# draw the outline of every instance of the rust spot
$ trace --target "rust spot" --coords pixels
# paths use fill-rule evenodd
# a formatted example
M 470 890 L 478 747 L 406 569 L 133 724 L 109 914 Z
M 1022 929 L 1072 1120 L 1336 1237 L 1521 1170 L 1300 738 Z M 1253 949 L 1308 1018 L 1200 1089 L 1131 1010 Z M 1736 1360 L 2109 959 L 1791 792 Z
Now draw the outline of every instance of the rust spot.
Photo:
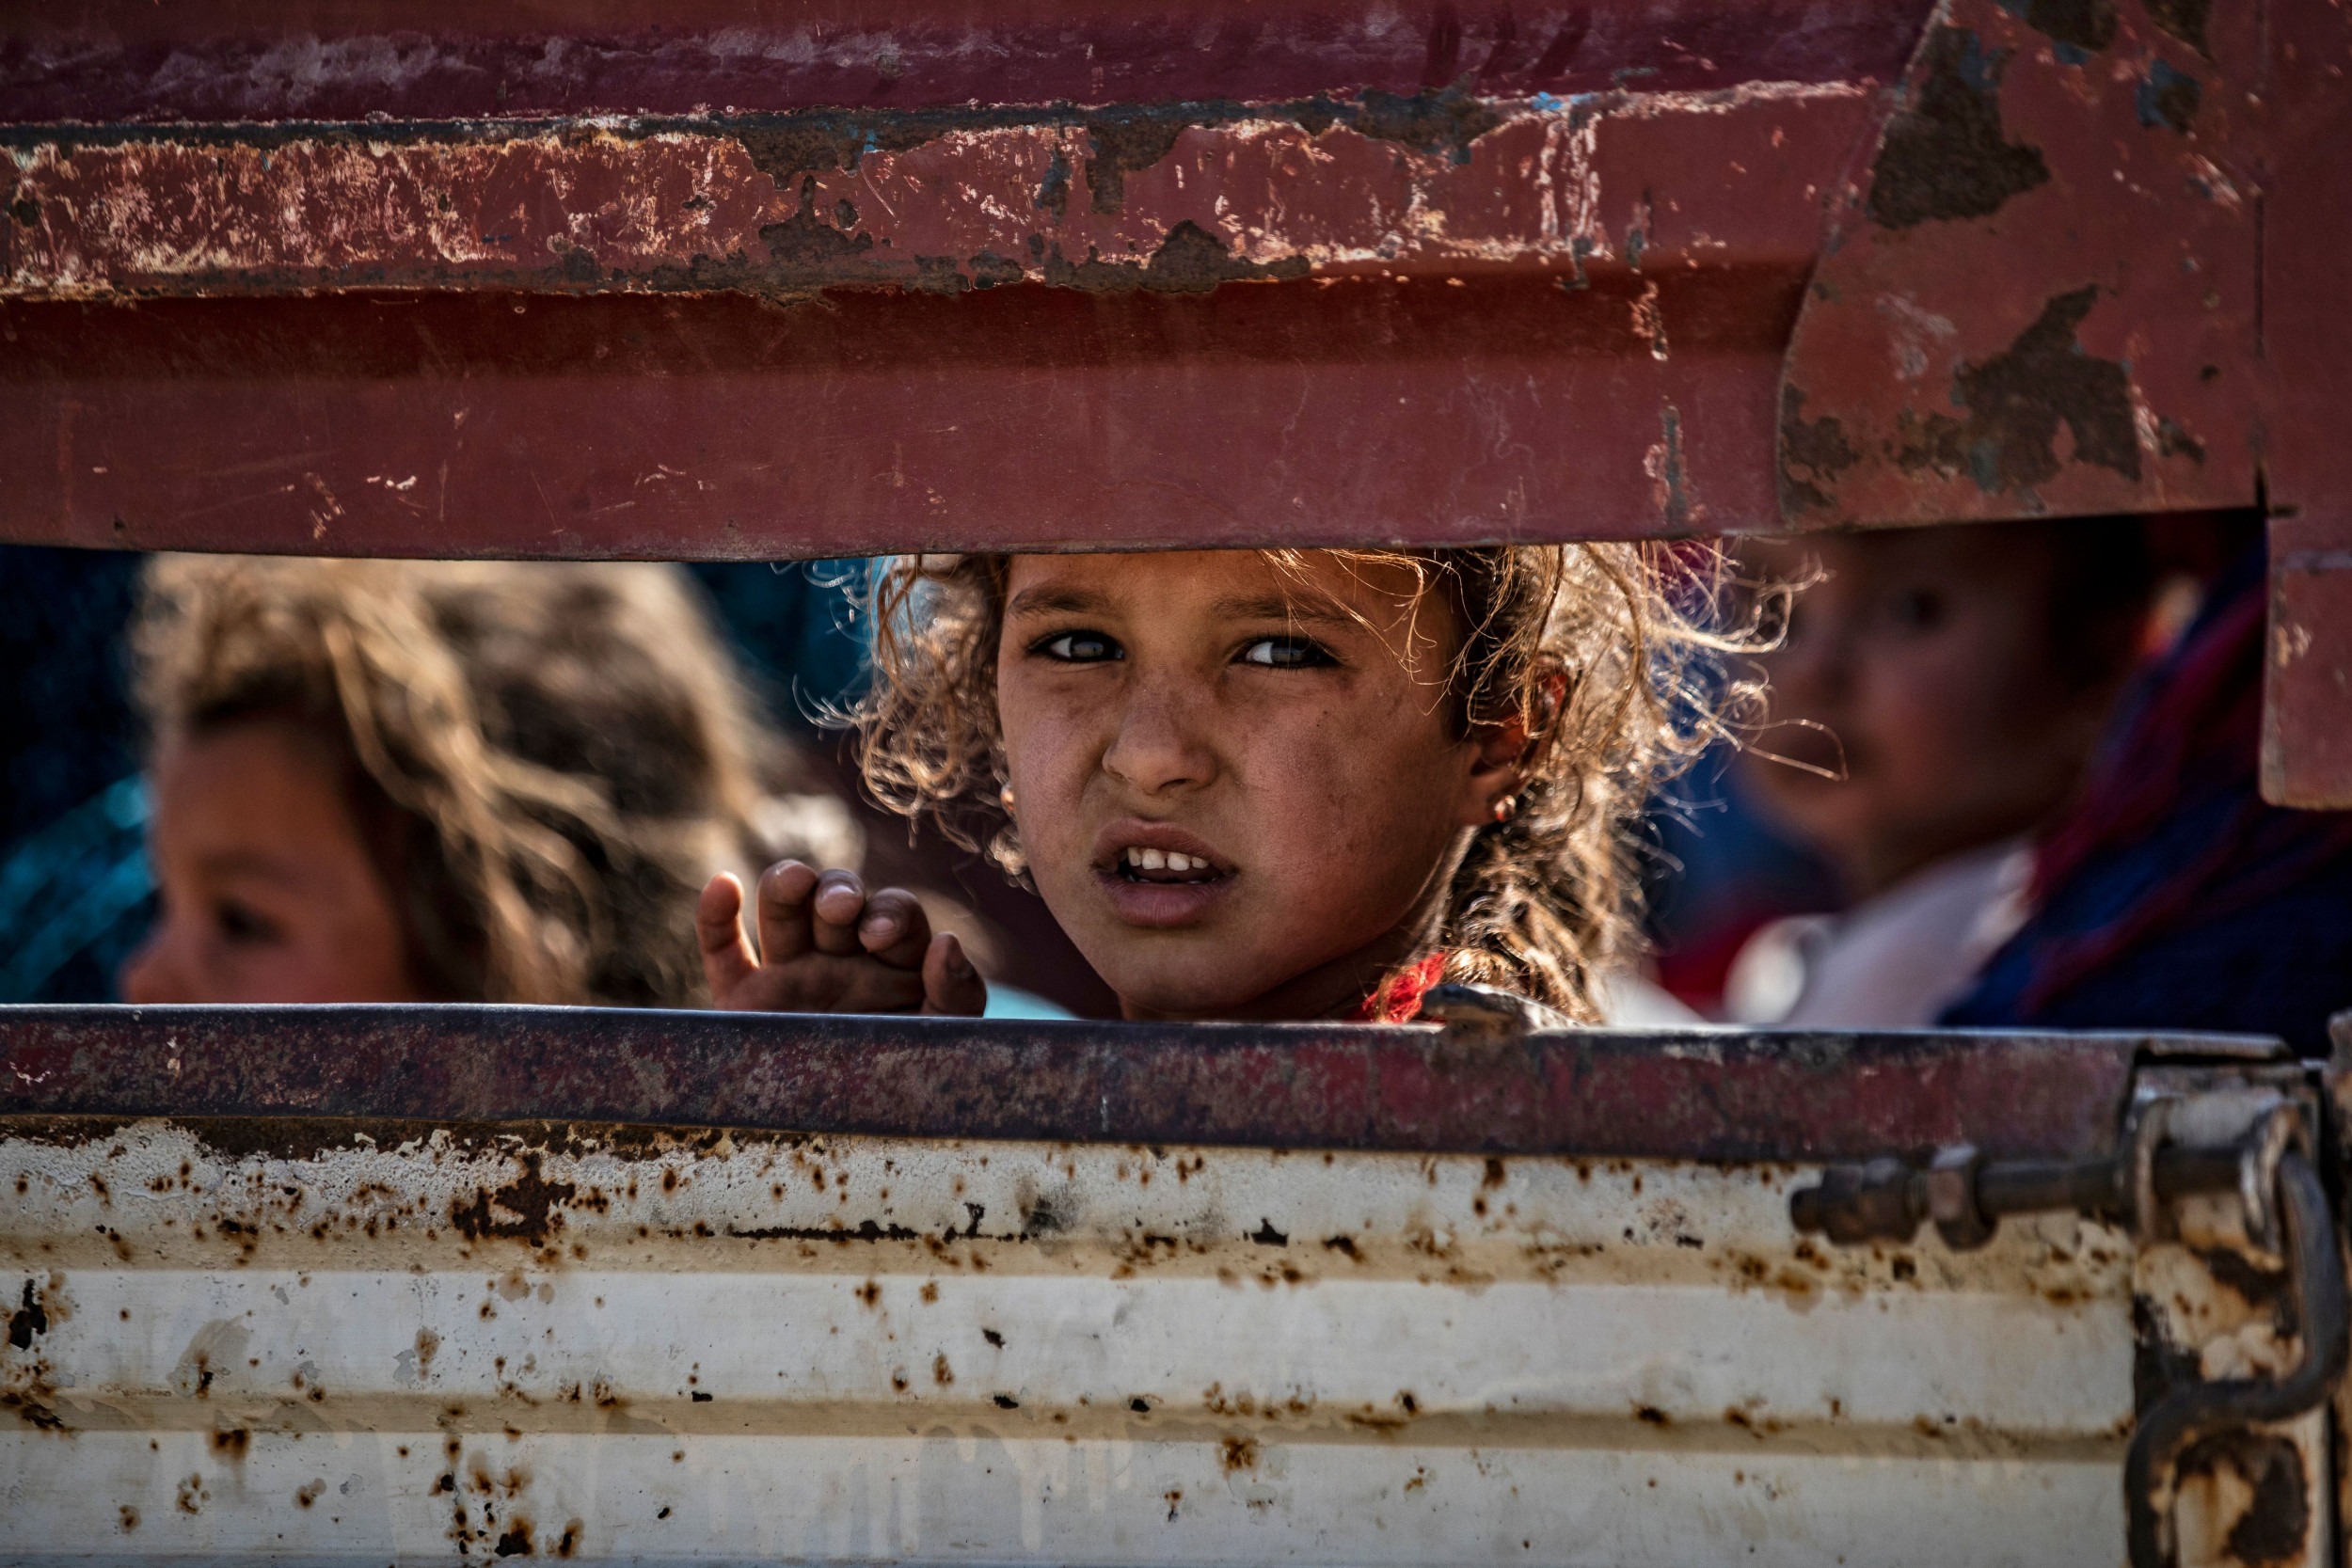
M 1247 1437 L 1230 1436 L 1222 1439 L 1220 1446 L 1220 1459 L 1223 1469 L 1229 1474 L 1255 1468 L 1258 1462 L 1259 1447 L 1255 1439 Z
M 1505 1164 L 1501 1158 L 1489 1157 L 1485 1160 L 1481 1185 L 1484 1190 L 1501 1187 L 1505 1182 L 1507 1176 Z
M 295 1499 L 300 1507 L 306 1509 L 311 1508 L 324 1491 L 326 1484 L 323 1478 L 316 1478 L 298 1489 L 295 1495 Z
M 241 1428 L 217 1430 L 211 1433 L 209 1441 L 214 1451 L 234 1462 L 243 1460 L 249 1450 L 251 1440 L 250 1430 Z
M 36 1282 L 28 1277 L 24 1283 L 20 1306 L 9 1315 L 7 1340 L 9 1347 L 20 1350 L 29 1349 L 35 1337 L 49 1331 L 50 1320 L 44 1302 L 36 1294 Z
M 2200 79 L 2175 70 L 2161 58 L 2153 59 L 2135 96 L 2135 107 L 2141 125 L 2152 128 L 2161 125 L 2185 136 L 2192 130 L 2201 101 L 2202 87 Z
M 1806 393 L 1791 385 L 1782 389 L 1779 436 L 1779 492 L 1783 514 L 1792 516 L 1804 509 L 1827 509 L 1834 499 L 1827 489 L 1842 472 L 1860 461 L 1861 455 L 1847 438 L 1841 421 L 1832 415 L 1809 421 L 1801 417 Z
M 1635 1414 L 1638 1419 L 1645 1423 L 1662 1427 L 1672 1425 L 1671 1418 L 1663 1411 L 1655 1405 L 1642 1404 L 1635 1407 Z
M 881 1297 L 881 1291 L 877 1281 L 869 1276 L 853 1293 L 860 1302 L 869 1309 L 878 1308 Z
M 1123 211 L 1125 175 L 1155 165 L 1169 154 L 1187 122 L 1171 115 L 1144 112 L 1092 117 L 1085 124 L 1089 143 L 1086 178 L 1095 213 L 1115 214 Z M 1062 182 L 1066 203 L 1067 168 L 1063 168 Z M 1041 188 L 1040 206 L 1048 205 Z M 1054 183 L 1049 170 L 1047 185 Z
M 1184 293 L 1208 293 L 1226 281 L 1287 279 L 1306 277 L 1311 264 L 1305 256 L 1289 256 L 1263 265 L 1234 257 L 1219 240 L 1187 218 L 1169 230 L 1159 246 L 1143 264 L 1102 261 L 1097 247 L 1089 246 L 1085 260 L 1073 262 L 1064 256 L 1057 243 L 1042 260 L 1043 279 L 1048 285 L 1101 293 L 1125 293 L 1138 291 Z
M 499 1538 L 493 1549 L 493 1555 L 500 1558 L 535 1555 L 530 1520 L 522 1518 L 515 1521 Z
M 136 1508 L 127 1505 L 123 1505 L 119 1508 L 119 1528 L 126 1533 L 135 1530 L 138 1527 L 140 1520 L 140 1513 Z
M 2039 149 L 2006 140 L 1997 96 L 2009 53 L 1985 50 L 1977 33 L 1938 25 L 1923 51 L 1925 70 L 1914 103 L 1891 116 L 1873 173 L 1866 209 L 1873 222 L 1900 230 L 1928 221 L 1982 217 L 1995 212 L 2012 197 L 2048 182 L 2049 169 Z
M 1262 1217 L 1261 1227 L 1256 1231 L 1248 1234 L 1248 1239 L 1257 1244 L 1276 1246 L 1288 1246 L 1289 1238 L 1287 1234 L 1275 1228 L 1270 1221 Z
M 204 1487 L 200 1474 L 192 1474 L 178 1483 L 176 1490 L 176 1506 L 180 1512 L 192 1515 L 200 1513 L 202 1502 L 209 1500 L 209 1490 Z
M 1184 1495 L 1181 1489 L 1172 1488 L 1162 1495 L 1162 1498 L 1168 1505 L 1167 1520 L 1173 1523 L 1178 1518 L 1178 1513 Z
M 1015 1410 L 1020 1408 L 1019 1402 L 1011 1395 L 1000 1392 L 992 1396 L 993 1402 L 999 1409 Z
M 1938 412 L 1920 420 L 1907 411 L 1902 417 L 1903 443 L 1895 457 L 1909 472 L 1928 467 L 1948 476 L 1966 472 L 1986 495 L 2025 490 L 2056 477 L 2061 468 L 2055 443 L 2061 422 L 2073 433 L 2073 461 L 2102 466 L 2137 482 L 2141 472 L 2127 372 L 2122 364 L 2087 356 L 2075 340 L 2075 330 L 2096 302 L 2099 287 L 2093 284 L 2051 297 L 2036 319 L 2005 352 L 1979 364 L 1963 364 L 1955 375 L 1955 400 L 1969 412 L 1964 421 Z
M 2151 22 L 2161 30 L 2196 49 L 2200 55 L 2211 57 L 2206 32 L 2212 0 L 2145 0 L 2144 8 Z
M 2058 43 L 2058 57 L 2066 64 L 2083 65 L 2082 55 L 2104 51 L 2113 42 L 2118 22 L 2115 0 L 2026 0 L 2021 13 L 2025 22 Z
M 939 1298 L 939 1291 L 935 1281 L 928 1281 L 920 1288 L 919 1298 L 924 1304 L 935 1304 Z
M 514 1182 L 494 1192 L 478 1191 L 471 1204 L 452 1203 L 451 1221 L 468 1240 L 516 1239 L 535 1247 L 545 1245 L 549 1231 L 563 1223 L 553 1209 L 573 1199 L 578 1188 L 572 1182 L 548 1182 L 541 1174 L 541 1154 L 531 1149 L 516 1156 L 521 1171 Z M 501 1210 L 516 1217 L 512 1220 L 501 1219 L 494 1211 Z M 495 1316 L 485 1300 L 484 1316 Z
M 992 1328 L 982 1328 L 981 1333 L 984 1339 L 993 1346 L 1001 1349 L 1005 1343 L 1005 1338 L 999 1331 Z
M 2229 1469 L 2236 1474 L 2252 1492 L 2251 1501 L 2227 1532 L 2225 1546 L 2231 1560 L 2256 1568 L 2304 1561 L 2306 1542 L 2312 1521 L 2302 1455 L 2292 1442 L 2276 1434 L 2233 1430 L 2200 1440 L 2182 1455 L 2177 1472 L 2183 1481 Z
M 576 1554 L 584 1536 L 584 1525 L 582 1520 L 576 1517 L 567 1521 L 562 1533 L 551 1548 L 552 1554 L 559 1558 L 570 1558 Z
M 935 1383 L 942 1387 L 954 1384 L 955 1376 L 946 1354 L 942 1352 L 935 1356 L 933 1370 Z
M 1338 1252 L 1353 1260 L 1360 1261 L 1360 1252 L 1351 1236 L 1340 1235 L 1327 1238 L 1321 1243 L 1327 1249 Z

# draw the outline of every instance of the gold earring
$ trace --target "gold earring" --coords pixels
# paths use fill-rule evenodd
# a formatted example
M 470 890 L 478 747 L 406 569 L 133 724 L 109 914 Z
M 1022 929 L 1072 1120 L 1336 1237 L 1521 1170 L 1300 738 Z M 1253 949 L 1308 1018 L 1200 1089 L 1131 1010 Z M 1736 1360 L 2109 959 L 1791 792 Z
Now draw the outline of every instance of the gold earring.
M 1516 815 L 1518 804 L 1516 797 L 1506 796 L 1497 800 L 1492 808 L 1493 820 L 1499 824 L 1509 822 Z
M 1015 805 L 1015 796 L 1013 788 L 1009 782 L 1000 787 L 998 798 L 1002 808 L 1009 813 L 1013 812 Z

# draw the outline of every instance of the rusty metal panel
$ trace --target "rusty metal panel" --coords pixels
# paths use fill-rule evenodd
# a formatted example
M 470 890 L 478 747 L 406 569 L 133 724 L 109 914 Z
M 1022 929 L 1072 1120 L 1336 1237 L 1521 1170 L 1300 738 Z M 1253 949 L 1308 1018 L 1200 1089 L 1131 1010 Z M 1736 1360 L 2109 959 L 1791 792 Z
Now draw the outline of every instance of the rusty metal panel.
M 612 0 L 553 8 L 529 0 L 337 0 L 330 5 L 246 0 L 88 0 L 70 8 L 11 7 L 6 22 L 12 47 L 0 59 L 0 120 L 65 122 L 534 118 L 584 114 L 702 114 L 717 106 L 764 113 L 868 104 L 896 108 L 964 108 L 976 103 L 1137 103 L 1220 98 L 1249 102 L 1367 88 L 1406 94 L 1465 81 L 1494 96 L 1643 88 L 1704 91 L 1752 80 L 1821 80 L 1851 71 L 1891 78 L 1915 38 L 1919 10 L 1862 0 L 1593 0 L 1527 4 L 1498 10 L 1440 5 L 1333 6 L 1315 0 L 994 0 L 988 4 L 866 0 Z
M 1585 278 L 1585 261 L 1652 271 L 1732 264 L 1798 269 L 1812 258 L 1821 186 L 1868 118 L 1865 83 L 1752 82 L 1711 92 L 1613 92 L 1505 100 L 1449 91 L 1256 103 L 1180 103 L 1093 111 L 1022 108 L 444 125 L 68 126 L 16 130 L 10 294 L 21 299 L 227 294 L 340 288 L 707 292 L 730 288 L 785 296 L 847 285 L 961 293 L 1029 281 L 1095 293 L 1205 292 L 1226 281 L 1517 271 Z
M 2267 45 L 2256 2 L 2002 6 L 1990 0 L 1946 0 L 1931 22 L 1873 153 L 1845 185 L 1792 344 L 1782 394 L 1781 499 L 1791 521 L 1806 527 L 2239 506 L 2255 499 L 2260 179 L 2255 152 Z
M 2114 1562 L 2122 1528 L 2115 1468 L 2133 1411 L 2133 1259 L 2123 1237 L 2072 1218 L 2017 1226 L 1980 1254 L 1913 1246 L 1836 1255 L 1790 1237 L 1784 1209 L 1791 1167 L 709 1134 L 581 1127 L 558 1137 L 453 1129 L 395 1142 L 331 1122 L 291 1123 L 265 1139 L 182 1120 L 24 1123 L 0 1136 L 0 1280 L 22 1333 L 3 1355 L 0 1551 L 190 1556 L 909 1559 L 913 1560 L 1746 1562 Z
M 1371 101 L 1156 109 L 1113 125 L 1069 112 L 995 114 L 978 130 L 930 118 L 788 117 L 664 129 L 637 126 L 18 131 L 17 241 L 0 311 L 0 462 L 23 478 L 1 502 L 9 537 L 86 545 L 434 554 L 787 557 L 910 546 L 1299 543 L 1631 535 L 1770 525 L 1774 375 L 1812 248 L 1820 194 L 1873 108 L 1854 82 L 1511 100 L 1424 94 L 1374 115 Z M 292 292 L 391 286 L 410 293 L 293 299 Z
M 2134 1061 L 2155 1050 L 2232 1051 L 2269 1044 L 2233 1037 L 1892 1034 L 1579 1030 L 1494 1042 L 1432 1029 L 1323 1024 L 1166 1025 L 487 1006 L 128 1007 L 33 1006 L 0 1008 L 0 1115 L 324 1116 L 464 1122 L 575 1120 L 904 1135 L 1732 1160 L 1839 1160 L 1966 1142 L 1994 1154 L 2057 1158 L 2106 1153 L 2113 1145 Z

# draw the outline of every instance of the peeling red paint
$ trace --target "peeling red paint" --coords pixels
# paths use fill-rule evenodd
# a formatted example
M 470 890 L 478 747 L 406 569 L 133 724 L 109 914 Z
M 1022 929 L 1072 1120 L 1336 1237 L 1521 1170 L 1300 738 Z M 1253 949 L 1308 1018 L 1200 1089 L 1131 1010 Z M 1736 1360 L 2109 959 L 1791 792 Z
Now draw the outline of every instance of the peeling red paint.
M 1938 12 L 1878 147 L 1846 185 L 1790 350 L 1784 392 L 1783 503 L 1794 524 L 1830 526 L 2247 505 L 2255 498 L 2257 234 L 2249 191 L 2257 103 L 2243 91 L 2263 70 L 2253 7 L 2217 6 L 2197 43 L 2169 33 L 2141 3 L 2011 12 L 1990 0 L 1961 0 Z
M 1389 275 L 1597 267 L 1801 266 L 1813 248 L 1820 191 L 1871 109 L 1862 84 L 1763 84 L 1708 93 L 1613 93 L 1563 102 L 1414 101 L 1475 105 L 1461 143 L 1411 145 L 1369 111 L 1338 124 L 1327 103 L 1173 116 L 1135 167 L 1079 115 L 974 130 L 890 121 L 868 135 L 908 144 L 834 155 L 829 121 L 658 130 L 594 121 L 426 136 L 356 124 L 323 133 L 194 138 L 85 133 L 19 148 L 16 242 L 5 293 L 23 299 L 353 287 L 797 292 L 847 284 L 961 290 L 1025 280 L 1110 288 L 1134 272 L 1190 224 L 1247 268 Z

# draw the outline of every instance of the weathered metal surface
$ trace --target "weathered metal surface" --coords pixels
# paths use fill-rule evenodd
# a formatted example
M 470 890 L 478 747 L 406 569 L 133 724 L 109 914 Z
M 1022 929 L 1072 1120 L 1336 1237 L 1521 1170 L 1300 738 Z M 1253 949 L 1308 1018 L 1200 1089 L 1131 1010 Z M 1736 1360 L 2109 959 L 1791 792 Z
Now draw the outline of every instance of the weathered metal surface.
M 450 298 L 0 306 L 0 534 L 24 543 L 381 554 L 763 559 L 939 547 L 1220 546 L 1636 535 L 1769 521 L 1773 380 L 1798 274 L 1684 272 L 1645 290 L 1625 278 L 1573 294 L 1545 281 L 1236 285 L 1209 296 L 1102 296 L 1033 287 L 948 297 L 853 294 L 781 313 L 737 295 L 697 301 Z M 1662 361 L 1635 329 L 1661 319 L 1672 348 Z
M 2263 789 L 2274 803 L 2339 809 L 2352 807 L 2352 648 L 2345 641 L 2352 620 L 2352 445 L 2342 438 L 2339 412 L 2352 397 L 2352 318 L 2344 308 L 2352 270 L 2346 260 L 2347 181 L 2352 181 L 2352 95 L 2344 91 L 2345 71 L 2352 66 L 2352 17 L 2324 0 L 2271 0 L 2268 17 L 2277 43 L 2270 90 L 2272 138 L 2264 178 L 2265 356 L 2273 397 L 2265 432 L 2265 476 L 2272 503 L 2294 515 L 2273 523 L 2272 656 L 2266 673 Z
M 2117 1467 L 2133 1410 L 2135 1289 L 2203 1298 L 2196 1259 L 2179 1250 L 2135 1265 L 2121 1236 L 2072 1219 L 2031 1221 L 1974 1255 L 1907 1246 L 1841 1257 L 1791 1238 L 1782 1212 L 1789 1167 L 710 1134 L 678 1138 L 620 1128 L 372 1135 L 325 1121 L 215 1135 L 200 1121 L 16 1121 L 0 1143 L 0 1283 L 12 1293 L 0 1551 L 192 1555 L 795 1559 L 1666 1562 L 2114 1562 L 2122 1530 Z
M 91 0 L 70 8 L 13 8 L 0 66 L 0 119 L 23 121 L 261 121 L 383 116 L 405 119 L 798 110 L 856 104 L 928 109 L 981 103 L 1163 103 L 1211 98 L 1259 100 L 1366 88 L 1403 93 L 1466 81 L 1495 96 L 1627 87 L 1702 91 L 1756 79 L 1820 80 L 1856 71 L 1888 80 L 1915 40 L 1920 11 L 1855 0 L 1762 0 L 1731 8 L 1711 0 L 1589 0 L 1485 9 L 1433 4 L 1340 8 L 1311 0 L 1030 0 L 985 5 L 863 0 L 683 0 L 550 8 L 525 0 L 340 0 L 330 7 L 228 0 Z
M 2133 1062 L 2152 1051 L 2231 1053 L 2248 1041 L 2109 1035 L 1851 1035 L 1586 1030 L 1482 1044 L 1424 1027 L 1116 1024 L 457 1006 L 124 1008 L 34 1006 L 0 1008 L 0 1114 L 324 1116 L 485 1122 L 543 1118 L 887 1134 L 1731 1160 L 1840 1160 L 1971 1142 L 1994 1156 L 2076 1157 L 2112 1150 Z
M 1874 151 L 1847 182 L 1793 341 L 1782 396 L 1781 499 L 1791 521 L 1805 527 L 2244 505 L 2254 500 L 2261 247 L 2255 130 L 2267 58 L 2257 2 L 2002 6 L 1991 0 L 1946 0 L 1931 21 Z
M 2352 509 L 2330 505 L 2313 516 L 2274 519 L 2270 525 L 2271 576 L 2268 656 L 2265 666 L 2262 778 L 2263 796 L 2271 803 L 2314 809 L 2352 810 Z
M 1869 116 L 1867 83 L 1751 82 L 1711 92 L 1625 92 L 1512 99 L 1444 91 L 1254 103 L 1200 103 L 1100 110 L 1012 108 L 446 125 L 289 124 L 217 127 L 40 127 L 15 132 L 9 294 L 22 299 L 365 288 L 804 292 L 877 284 L 952 293 L 1029 281 L 1095 293 L 1206 292 L 1222 282 L 1514 270 L 1584 281 L 1588 265 L 1648 271 L 1729 265 L 1802 269 L 1814 253 L 1820 195 Z
M 1858 83 L 1838 81 L 1517 101 L 1445 93 L 1123 111 L 805 116 L 668 125 L 23 129 L 0 361 L 0 465 L 19 477 L 0 507 L 9 537 L 102 546 L 292 548 L 379 554 L 819 556 L 909 546 L 1205 544 L 1637 534 L 1771 525 L 1774 374 L 1812 250 L 1820 194 L 1872 109 Z M 238 302 L 232 296 L 391 285 L 410 296 Z M 208 297 L 94 311 L 58 299 L 161 293 Z M 513 291 L 664 292 L 669 300 L 514 298 Z

